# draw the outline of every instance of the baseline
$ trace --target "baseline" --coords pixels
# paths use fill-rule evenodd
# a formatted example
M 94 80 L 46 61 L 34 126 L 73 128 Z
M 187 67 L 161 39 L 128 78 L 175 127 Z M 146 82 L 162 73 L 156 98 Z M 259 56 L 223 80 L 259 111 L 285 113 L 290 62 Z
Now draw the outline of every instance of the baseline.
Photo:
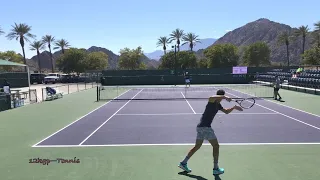
M 92 145 L 46 145 L 36 146 L 36 148 L 67 148 L 74 147 L 78 148 L 93 147 L 130 147 L 149 146 L 192 146 L 195 144 L 193 143 L 173 143 L 171 144 L 112 144 Z M 219 143 L 219 145 L 224 146 L 259 146 L 274 145 L 272 146 L 281 145 L 320 145 L 320 142 L 311 142 L 307 143 Z M 210 146 L 212 145 L 209 143 L 203 143 L 203 145 Z
M 159 114 L 145 113 L 141 114 L 137 113 L 139 114 L 117 114 L 114 116 L 152 116 L 150 115 L 155 116 L 171 116 L 188 115 L 202 115 L 202 113 L 177 113 L 163 114 Z M 268 113 L 231 113 L 227 115 L 266 115 L 270 114 L 268 115 L 277 114 L 278 116 L 278 113 L 272 112 Z M 218 114 L 222 114 L 222 115 L 226 113 L 216 113 Z

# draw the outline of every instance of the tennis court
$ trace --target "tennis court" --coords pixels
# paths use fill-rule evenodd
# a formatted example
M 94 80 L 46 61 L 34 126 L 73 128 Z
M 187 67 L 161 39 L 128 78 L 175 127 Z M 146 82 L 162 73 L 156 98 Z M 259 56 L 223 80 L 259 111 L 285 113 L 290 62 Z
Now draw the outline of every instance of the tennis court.
M 218 89 L 224 89 L 228 97 L 237 98 L 242 98 L 257 97 L 256 104 L 252 108 L 239 112 L 235 112 L 227 115 L 219 113 L 213 125 L 221 143 L 226 144 L 237 144 L 241 143 L 252 144 L 256 143 L 260 144 L 265 143 L 311 143 L 320 142 L 320 124 L 319 117 L 290 108 L 278 105 L 274 103 L 263 100 L 262 98 L 272 98 L 273 89 L 271 87 L 251 85 L 233 86 L 227 87 L 219 86 L 173 87 L 133 87 L 105 87 L 100 92 L 100 100 L 102 95 L 106 95 L 112 91 L 116 91 L 119 95 L 113 100 L 104 105 L 57 132 L 48 137 L 33 147 L 103 146 L 164 145 L 189 143 L 190 144 L 194 143 L 196 135 L 195 128 L 207 102 L 207 98 L 215 93 Z M 231 107 L 236 103 L 222 102 L 223 107 Z M 248 92 L 251 90 L 251 94 L 237 90 L 241 88 Z
M 272 87 L 244 85 L 218 85 L 198 86 L 194 85 L 188 89 L 183 86 L 153 86 L 105 87 L 99 91 L 91 90 L 67 96 L 60 100 L 35 105 L 15 110 L 16 114 L 11 113 L 18 125 L 7 125 L 7 139 L 15 139 L 10 142 L 2 141 L 6 148 L 2 156 L 6 155 L 12 157 L 15 153 L 15 163 L 6 159 L 0 169 L 7 179 L 70 179 L 74 180 L 95 179 L 131 179 L 135 180 L 148 179 L 198 179 L 202 180 L 211 179 L 263 180 L 278 179 L 317 179 L 320 175 L 318 169 L 320 165 L 319 153 L 320 149 L 320 114 L 312 113 L 282 104 L 271 99 L 273 92 Z M 251 108 L 240 112 L 234 112 L 227 115 L 219 113 L 213 123 L 214 128 L 221 144 L 220 151 L 220 166 L 225 168 L 225 173 L 219 177 L 215 177 L 211 174 L 213 165 L 212 149 L 206 142 L 188 163 L 193 172 L 187 174 L 183 173 L 177 166 L 194 143 L 196 135 L 196 126 L 207 102 L 206 98 L 215 93 L 218 89 L 224 89 L 229 97 L 240 98 L 257 97 L 255 105 Z M 51 162 L 48 166 L 28 164 L 27 160 L 34 157 L 53 159 L 60 157 L 73 159 L 75 157 L 80 159 L 81 163 L 77 164 L 62 164 Z M 316 105 L 318 96 L 305 94 L 299 97 L 302 103 L 309 98 L 309 106 Z M 301 95 L 300 93 L 282 90 L 284 101 L 291 101 L 285 97 Z M 22 117 L 29 112 L 32 119 L 22 123 L 17 117 Z M 44 113 L 49 113 L 52 107 L 58 111 L 44 118 Z M 234 106 L 234 102 L 221 102 L 224 107 Z M 102 101 L 94 102 L 97 94 Z M 31 115 L 37 111 L 42 111 L 41 115 Z M 27 129 L 33 127 L 39 131 Z M 16 132 L 9 131 L 10 127 Z M 17 173 L 12 173 L 15 169 Z

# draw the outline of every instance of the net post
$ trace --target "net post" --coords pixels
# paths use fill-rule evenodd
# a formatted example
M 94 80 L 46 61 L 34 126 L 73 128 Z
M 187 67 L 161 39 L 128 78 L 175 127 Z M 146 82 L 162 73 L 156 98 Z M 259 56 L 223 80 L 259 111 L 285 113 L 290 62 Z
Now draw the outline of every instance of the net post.
M 97 103 L 99 100 L 99 86 L 97 86 Z

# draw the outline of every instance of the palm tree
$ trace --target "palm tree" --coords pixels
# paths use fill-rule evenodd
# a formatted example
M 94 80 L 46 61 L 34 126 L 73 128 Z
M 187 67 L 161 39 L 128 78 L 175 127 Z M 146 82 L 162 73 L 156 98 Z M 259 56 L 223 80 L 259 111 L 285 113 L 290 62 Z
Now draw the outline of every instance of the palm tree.
M 287 62 L 288 66 L 290 65 L 289 54 L 289 48 L 290 40 L 290 36 L 289 32 L 285 32 L 287 31 L 284 32 L 278 36 L 278 45 L 284 45 L 284 44 L 286 45 L 287 57 Z
M 166 54 L 166 48 L 167 44 L 171 43 L 170 42 L 169 40 L 166 36 L 162 36 L 164 37 L 161 37 L 158 39 L 157 46 L 162 46 L 163 48 L 164 54 Z
M 0 26 L 0 35 L 4 33 L 4 30 L 3 32 Z
M 320 31 L 320 21 L 318 21 L 318 22 L 314 24 L 315 28 L 316 31 Z
M 198 35 L 196 35 L 193 33 L 189 33 L 187 34 L 182 37 L 183 41 L 185 41 L 182 45 L 189 43 L 190 50 L 193 51 L 193 47 L 197 44 L 195 43 L 201 43 L 200 40 L 199 38 L 198 40 Z
M 313 33 L 313 37 L 312 44 L 316 44 L 317 47 L 320 48 L 320 21 L 318 21 L 318 22 L 314 24 L 315 28 L 315 31 Z
M 10 40 L 15 39 L 20 41 L 20 44 L 22 48 L 23 53 L 24 63 L 26 66 L 25 48 L 24 50 L 25 41 L 29 42 L 29 39 L 27 38 L 35 38 L 36 36 L 30 33 L 31 31 L 31 26 L 27 25 L 28 24 L 21 23 L 19 24 L 15 23 L 14 27 L 13 25 L 11 31 L 7 36 L 8 39 Z
M 304 54 L 305 46 L 306 37 L 309 32 L 310 28 L 309 30 L 308 26 L 300 26 L 296 32 L 295 31 L 295 36 L 297 37 L 302 36 L 302 54 Z
M 63 55 L 65 53 L 65 49 L 69 47 L 70 47 L 69 42 L 68 43 L 65 39 L 61 39 L 55 42 L 55 44 L 56 47 L 52 48 L 54 49 L 61 49 Z
M 46 49 L 45 48 L 44 44 L 45 45 L 43 41 L 34 41 L 34 42 L 30 44 L 30 50 L 34 50 L 32 51 L 36 50 L 37 51 L 38 63 L 39 69 L 39 73 L 41 73 L 41 67 L 40 54 L 40 50 Z
M 320 32 L 318 31 L 314 31 L 312 34 L 313 38 L 312 39 L 311 44 L 316 46 L 316 47 L 320 48 Z
M 42 37 L 42 40 L 44 44 L 45 42 L 48 46 L 50 54 L 51 63 L 52 69 L 52 73 L 54 73 L 54 69 L 53 56 L 51 50 L 51 43 L 55 41 L 54 37 L 50 35 L 46 35 Z
M 177 29 L 173 31 L 170 35 L 170 43 L 174 40 L 176 40 L 177 47 L 178 49 L 178 53 L 180 50 L 180 40 L 184 35 L 184 31 L 178 28 Z

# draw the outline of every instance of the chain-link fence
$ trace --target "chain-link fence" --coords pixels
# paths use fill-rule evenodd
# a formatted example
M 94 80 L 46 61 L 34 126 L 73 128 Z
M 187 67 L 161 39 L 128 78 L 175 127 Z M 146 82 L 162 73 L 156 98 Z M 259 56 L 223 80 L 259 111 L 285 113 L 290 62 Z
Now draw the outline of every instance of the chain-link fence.
M 58 94 L 59 93 L 63 93 L 63 95 L 70 94 L 77 92 L 83 91 L 84 90 L 91 89 L 97 87 L 99 83 L 95 82 L 91 82 L 87 83 L 85 82 L 83 83 L 74 83 L 59 85 L 49 85 L 46 87 L 50 87 L 56 90 Z M 48 99 L 48 96 L 46 88 L 45 87 L 41 89 L 41 93 L 42 101 L 44 101 Z

